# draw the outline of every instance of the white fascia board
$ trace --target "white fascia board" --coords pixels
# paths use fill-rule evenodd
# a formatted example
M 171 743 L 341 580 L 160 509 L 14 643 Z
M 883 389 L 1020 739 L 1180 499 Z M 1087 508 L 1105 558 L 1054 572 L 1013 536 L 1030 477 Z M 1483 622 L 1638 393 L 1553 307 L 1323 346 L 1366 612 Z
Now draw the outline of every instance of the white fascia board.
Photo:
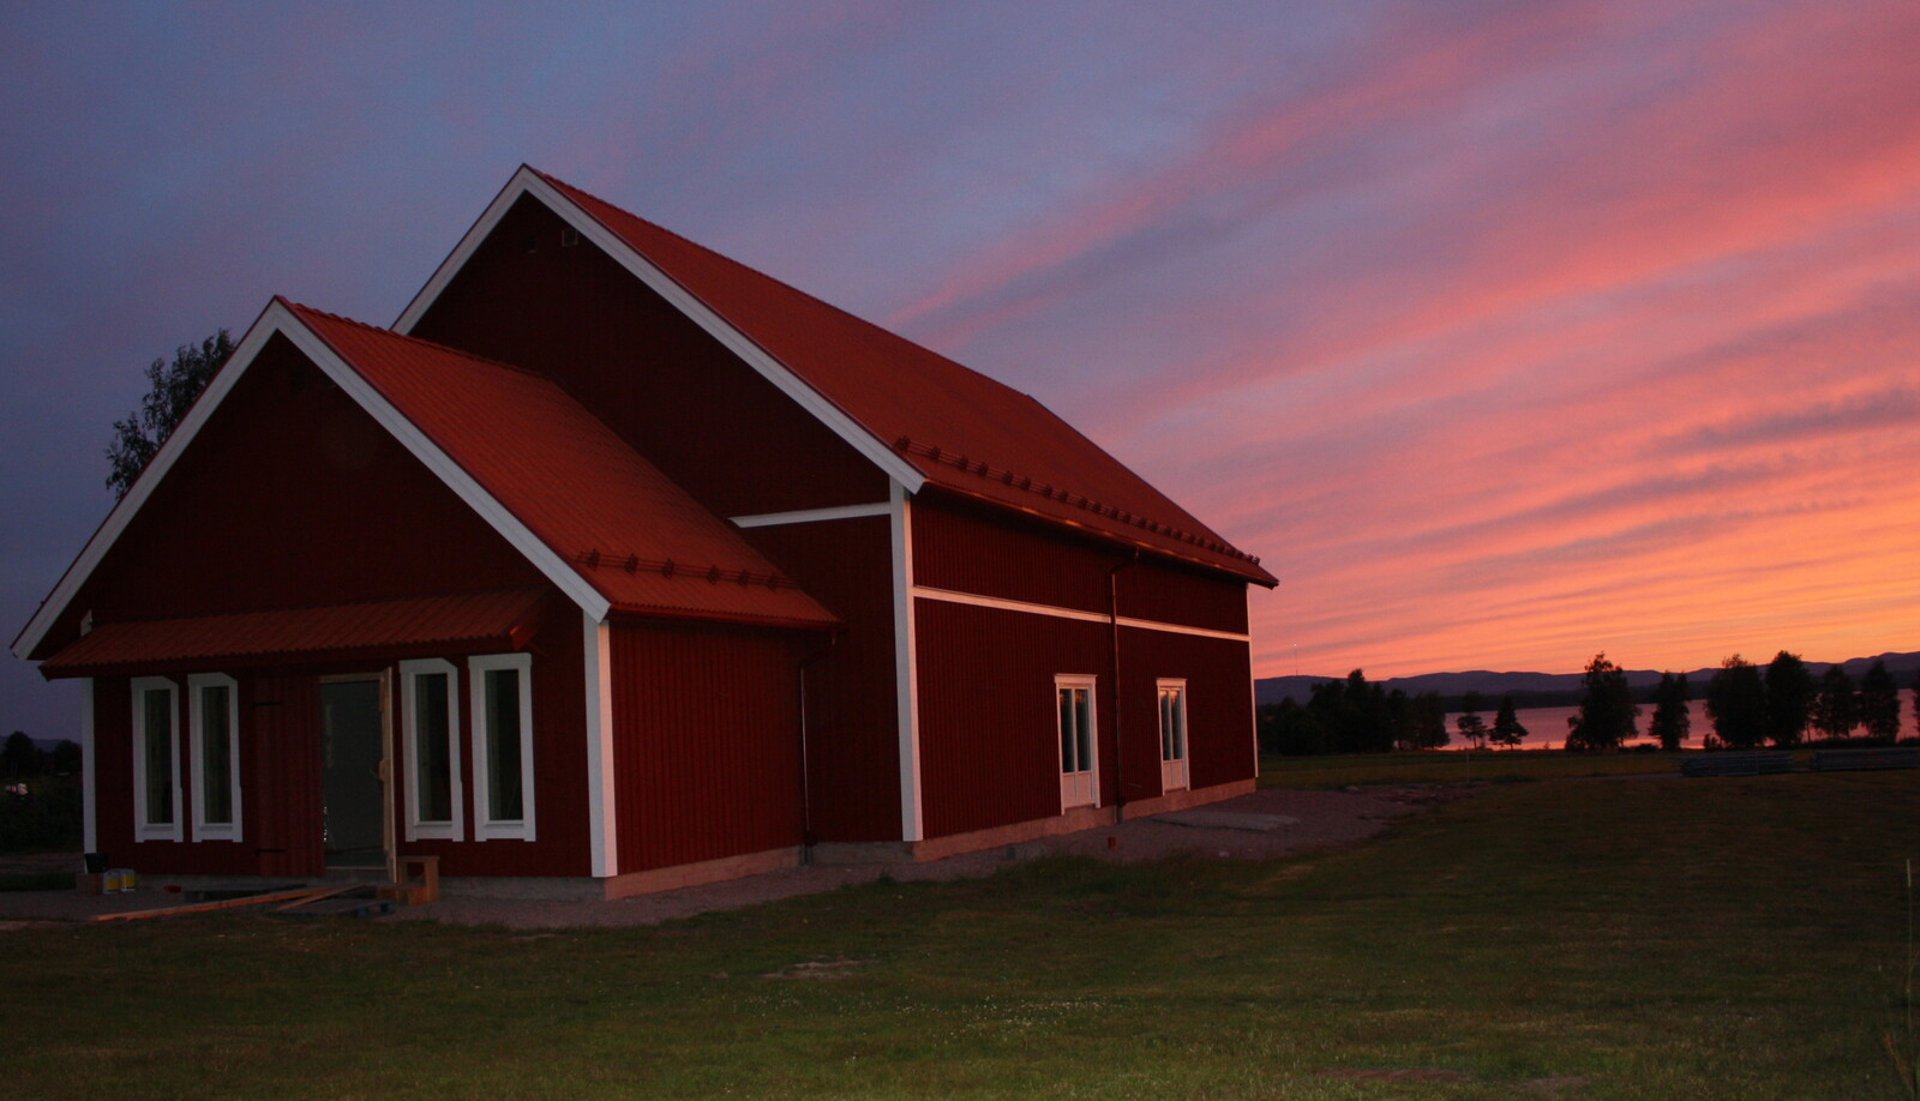
M 531 194 L 581 234 L 774 385 L 910 493 L 919 493 L 925 476 L 870 431 L 629 245 L 626 241 L 566 197 L 524 164 L 395 322 L 394 330 L 408 335 L 520 195 Z
M 364 378 L 286 308 L 275 301 L 268 316 L 277 314 L 278 330 L 412 454 L 579 607 L 587 615 L 597 621 L 605 619 L 611 602 L 401 413 Z
M 894 510 L 892 501 L 867 504 L 736 516 L 729 518 L 735 526 L 742 529 L 772 526 L 780 526 L 858 518 L 891 516 Z
M 115 505 L 13 643 L 12 652 L 24 660 L 38 645 L 177 460 L 277 330 L 276 311 L 284 317 L 286 311 L 274 301 L 258 317 L 236 347 L 225 366 L 211 381 L 127 492 Z

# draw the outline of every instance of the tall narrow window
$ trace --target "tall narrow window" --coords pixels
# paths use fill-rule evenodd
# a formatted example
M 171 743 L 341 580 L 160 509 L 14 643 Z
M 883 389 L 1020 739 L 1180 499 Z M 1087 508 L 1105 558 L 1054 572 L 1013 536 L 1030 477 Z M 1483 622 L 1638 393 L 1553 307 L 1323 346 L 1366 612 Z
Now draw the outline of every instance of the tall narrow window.
M 476 839 L 509 839 L 534 840 L 535 834 L 530 676 L 531 655 L 515 654 L 472 658 L 469 663 L 474 763 Z
M 1184 680 L 1161 679 L 1157 682 L 1162 758 L 1162 792 L 1189 788 L 1186 684 Z
M 1062 810 L 1097 804 L 1098 796 L 1094 678 L 1078 676 L 1057 676 L 1056 681 L 1057 727 L 1060 751 L 1061 791 Z
M 134 823 L 136 840 L 183 840 L 182 822 L 178 810 L 180 787 L 177 765 L 178 760 L 177 691 L 175 684 L 166 678 L 136 678 L 132 680 Z
M 437 659 L 400 662 L 403 763 L 406 779 L 406 840 L 431 839 L 462 840 L 462 787 L 459 742 L 458 670 L 449 662 Z
M 194 838 L 198 840 L 242 840 L 237 683 L 230 677 L 218 674 L 198 674 L 188 677 L 190 745 L 189 752 L 194 810 Z

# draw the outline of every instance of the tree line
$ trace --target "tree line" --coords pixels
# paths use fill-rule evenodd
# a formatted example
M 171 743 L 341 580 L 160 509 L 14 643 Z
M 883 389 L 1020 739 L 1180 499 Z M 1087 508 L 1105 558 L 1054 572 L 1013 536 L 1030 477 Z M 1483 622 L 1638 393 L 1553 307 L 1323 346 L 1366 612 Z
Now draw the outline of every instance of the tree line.
M 1810 730 L 1829 740 L 1846 740 L 1862 729 L 1866 741 L 1892 743 L 1900 734 L 1902 705 L 1899 685 L 1883 661 L 1876 660 L 1858 683 L 1837 663 L 1816 678 L 1800 656 L 1782 650 L 1766 666 L 1757 666 L 1736 655 L 1725 659 L 1705 687 L 1706 710 L 1712 727 L 1701 740 L 1706 748 L 1748 749 L 1768 744 L 1787 749 L 1804 743 Z M 1371 682 L 1356 668 L 1346 679 L 1315 683 L 1304 706 L 1290 699 L 1257 708 L 1262 751 L 1287 755 L 1386 752 L 1444 748 L 1454 741 L 1446 720 L 1447 704 L 1436 691 L 1412 695 Z M 1600 653 L 1584 670 L 1575 715 L 1569 717 L 1565 748 L 1574 751 L 1616 750 L 1635 737 L 1643 708 L 1627 682 L 1625 671 Z M 1647 700 L 1652 708 L 1648 733 L 1663 749 L 1678 750 L 1691 736 L 1693 687 L 1686 674 L 1664 673 Z M 1519 745 L 1530 733 L 1518 720 L 1512 695 L 1501 698 L 1491 726 L 1479 714 L 1486 702 L 1478 692 L 1463 697 L 1454 726 L 1462 741 L 1473 747 Z M 1911 684 L 1920 708 L 1920 669 Z
M 1257 708 L 1262 751 L 1292 756 L 1325 754 L 1405 751 L 1443 748 L 1453 742 L 1446 720 L 1448 708 L 1438 691 L 1411 695 L 1367 680 L 1362 670 L 1353 670 L 1346 679 L 1315 683 L 1304 706 L 1290 699 Z M 1529 733 L 1518 720 L 1512 696 L 1502 697 L 1491 727 L 1478 713 L 1486 704 L 1479 693 L 1468 693 L 1455 724 L 1463 740 L 1477 748 L 1488 744 L 1518 746 Z

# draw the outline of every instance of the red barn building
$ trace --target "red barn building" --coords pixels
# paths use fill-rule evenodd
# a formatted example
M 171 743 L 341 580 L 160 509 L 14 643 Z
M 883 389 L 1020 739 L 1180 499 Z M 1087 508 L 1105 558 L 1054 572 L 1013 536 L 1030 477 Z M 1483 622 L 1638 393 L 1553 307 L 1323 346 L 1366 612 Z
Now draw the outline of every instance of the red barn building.
M 389 331 L 274 299 L 130 493 L 110 514 L 13 646 L 48 676 L 86 678 L 87 847 L 151 874 L 308 876 L 432 855 L 455 888 L 622 895 L 817 860 L 928 858 L 1225 798 L 1251 790 L 1256 770 L 1247 592 L 1270 574 L 1031 398 L 534 170 L 521 168 Z

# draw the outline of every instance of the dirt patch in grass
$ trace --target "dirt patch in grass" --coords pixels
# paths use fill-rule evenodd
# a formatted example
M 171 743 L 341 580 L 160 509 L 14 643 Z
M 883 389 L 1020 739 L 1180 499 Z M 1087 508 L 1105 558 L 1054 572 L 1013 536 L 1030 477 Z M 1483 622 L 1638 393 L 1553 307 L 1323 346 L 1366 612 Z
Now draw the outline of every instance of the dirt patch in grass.
M 804 961 L 762 974 L 761 978 L 779 980 L 810 979 L 828 979 L 845 978 L 857 973 L 869 961 L 844 957 Z

